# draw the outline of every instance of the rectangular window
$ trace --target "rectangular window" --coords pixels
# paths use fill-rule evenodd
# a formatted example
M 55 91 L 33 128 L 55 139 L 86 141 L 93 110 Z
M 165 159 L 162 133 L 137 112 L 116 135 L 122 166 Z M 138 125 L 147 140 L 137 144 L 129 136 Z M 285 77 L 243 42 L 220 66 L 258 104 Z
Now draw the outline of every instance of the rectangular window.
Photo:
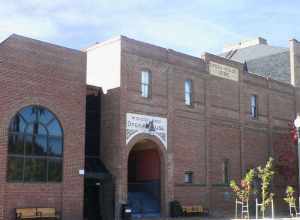
M 150 77 L 150 72 L 148 71 L 142 71 L 141 74 L 141 96 L 146 98 L 150 97 L 150 84 L 151 78 L 150 80 L 151 75 Z
M 185 89 L 184 93 L 185 91 L 185 104 L 188 105 L 192 105 L 192 81 L 190 80 L 185 80 L 185 84 L 184 85 Z
M 251 97 L 250 110 L 252 119 L 253 118 L 257 118 L 258 114 L 257 113 L 258 109 L 257 108 L 257 95 L 252 95 Z
M 184 181 L 186 183 L 192 183 L 193 181 L 193 172 L 189 171 L 187 172 L 185 172 Z
M 227 185 L 229 184 L 229 160 L 227 159 L 226 158 L 223 162 L 223 183 Z

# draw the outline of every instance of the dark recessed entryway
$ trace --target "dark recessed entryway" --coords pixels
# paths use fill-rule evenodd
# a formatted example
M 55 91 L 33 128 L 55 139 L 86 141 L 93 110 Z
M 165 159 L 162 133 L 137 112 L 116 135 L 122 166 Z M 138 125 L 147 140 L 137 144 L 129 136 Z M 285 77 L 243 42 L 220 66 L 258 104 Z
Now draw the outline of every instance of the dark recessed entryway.
M 100 159 L 101 143 L 100 137 L 101 129 L 101 90 L 93 87 L 89 87 L 86 99 L 86 125 L 85 148 L 85 174 L 84 197 L 84 220 L 114 220 L 114 184 L 113 177 L 106 168 Z
M 86 158 L 86 172 L 85 177 L 84 200 L 84 216 L 86 220 L 114 220 L 114 189 L 113 178 L 105 168 L 101 162 L 98 158 Z
M 144 140 L 134 145 L 134 146 L 130 152 L 128 162 L 128 202 L 132 209 L 134 216 L 139 217 L 139 216 L 146 217 L 159 217 L 161 208 L 161 164 L 160 153 L 159 153 L 157 145 L 153 142 L 149 140 Z

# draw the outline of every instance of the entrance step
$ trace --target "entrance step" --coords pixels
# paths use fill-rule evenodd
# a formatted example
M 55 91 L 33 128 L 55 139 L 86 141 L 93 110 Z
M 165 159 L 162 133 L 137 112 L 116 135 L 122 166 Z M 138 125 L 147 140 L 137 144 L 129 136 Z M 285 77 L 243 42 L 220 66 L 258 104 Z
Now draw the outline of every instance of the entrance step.
M 232 220 L 229 218 L 213 218 L 197 217 L 179 217 L 173 218 L 169 217 L 163 218 L 148 218 L 144 217 L 146 218 L 133 218 L 133 220 Z
M 132 209 L 133 216 L 138 218 L 145 217 L 159 217 L 160 215 L 160 204 L 158 200 L 149 193 L 145 192 L 128 192 L 128 199 L 129 205 Z

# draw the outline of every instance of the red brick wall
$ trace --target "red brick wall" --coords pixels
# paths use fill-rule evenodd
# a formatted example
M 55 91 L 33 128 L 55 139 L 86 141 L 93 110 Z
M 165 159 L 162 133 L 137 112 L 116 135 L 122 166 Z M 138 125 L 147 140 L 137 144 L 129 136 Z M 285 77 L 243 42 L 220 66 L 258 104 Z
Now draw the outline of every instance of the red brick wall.
M 168 202 L 174 199 L 178 200 L 183 204 L 202 204 L 210 209 L 214 215 L 222 216 L 227 215 L 233 215 L 233 200 L 230 188 L 223 185 L 222 161 L 229 158 L 229 177 L 239 180 L 248 168 L 264 163 L 268 156 L 273 155 L 273 137 L 278 130 L 283 131 L 288 129 L 288 122 L 294 119 L 296 106 L 294 88 L 289 85 L 243 72 L 242 64 L 209 54 L 205 55 L 203 60 L 170 50 L 122 37 L 121 66 L 121 83 L 118 109 L 120 118 L 111 120 L 119 130 L 120 134 L 111 141 L 116 141 L 121 145 L 109 150 L 115 153 L 116 163 L 111 165 L 118 170 L 120 175 L 116 175 L 118 191 L 116 197 L 117 204 L 127 199 L 127 169 L 128 155 L 131 145 L 126 145 L 125 139 L 126 112 L 164 117 L 168 119 L 168 146 L 165 153 L 167 160 L 163 165 L 162 174 L 164 178 L 164 205 L 166 211 Z M 238 69 L 240 80 L 236 82 L 216 77 L 209 74 L 207 65 L 210 60 L 234 67 Z M 141 98 L 140 93 L 140 71 L 147 68 L 152 74 L 152 93 L 149 99 Z M 193 107 L 184 105 L 184 83 L 186 79 L 193 79 Z M 250 118 L 250 96 L 258 94 L 258 118 L 254 120 Z M 193 184 L 184 184 L 184 171 L 193 171 Z M 115 102 L 119 97 L 111 96 L 110 102 Z M 109 95 L 105 95 L 109 100 Z M 143 134 L 140 138 L 144 138 Z
M 64 220 L 82 220 L 83 216 L 83 177 L 78 175 L 78 170 L 84 168 L 84 144 L 85 114 L 85 94 L 86 90 L 85 79 L 85 54 L 79 51 L 69 49 L 34 40 L 15 35 L 13 35 L 0 45 L 0 132 L 0 219 L 10 220 L 14 218 L 14 209 L 18 207 L 55 207 L 61 212 Z M 56 114 L 62 125 L 64 132 L 64 158 L 63 183 L 6 183 L 6 176 L 7 152 L 7 131 L 10 120 L 18 110 L 29 105 L 38 105 L 45 106 Z

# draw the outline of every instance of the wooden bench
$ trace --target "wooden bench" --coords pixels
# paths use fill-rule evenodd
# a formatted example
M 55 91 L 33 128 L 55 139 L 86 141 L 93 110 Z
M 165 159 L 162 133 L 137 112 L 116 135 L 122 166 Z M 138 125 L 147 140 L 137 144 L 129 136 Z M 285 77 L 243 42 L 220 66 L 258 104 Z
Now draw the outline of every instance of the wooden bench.
M 60 219 L 60 217 L 55 208 L 17 208 L 16 211 L 16 218 L 17 220 L 28 219 Z
M 208 216 L 209 213 L 208 209 L 204 208 L 200 205 L 194 205 L 192 206 L 182 206 L 182 208 L 184 216 Z

